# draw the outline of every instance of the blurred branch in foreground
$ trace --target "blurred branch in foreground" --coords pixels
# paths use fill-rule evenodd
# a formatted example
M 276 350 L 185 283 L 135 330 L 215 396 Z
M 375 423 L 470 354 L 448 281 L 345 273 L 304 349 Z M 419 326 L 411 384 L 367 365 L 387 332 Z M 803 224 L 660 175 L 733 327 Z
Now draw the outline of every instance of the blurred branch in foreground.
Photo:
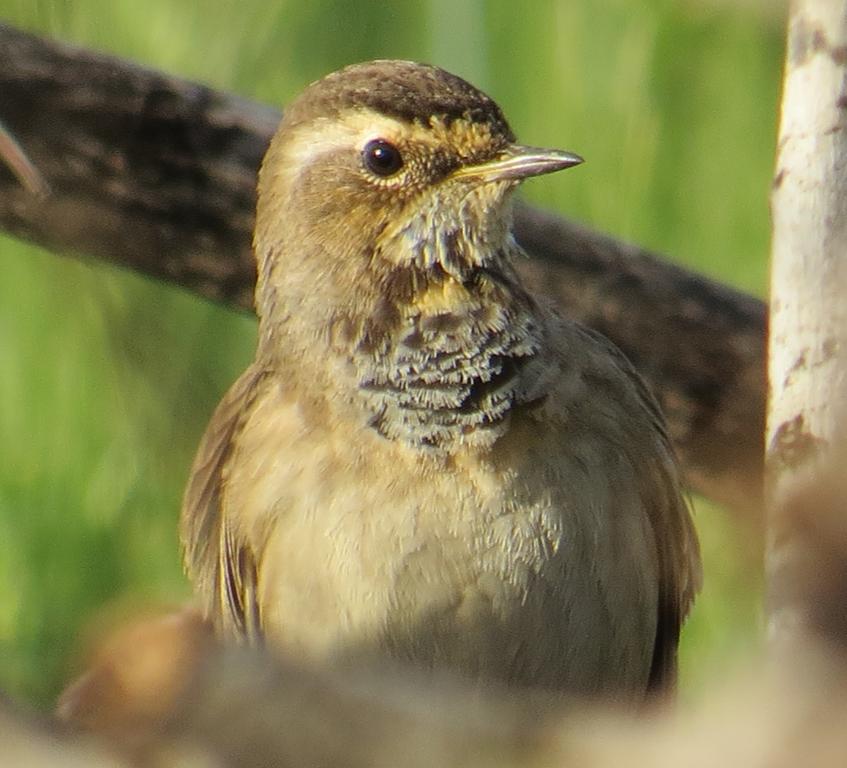
M 64 696 L 58 711 L 64 726 L 28 723 L 0 705 L 0 738 L 9 764 L 48 767 L 64 765 L 287 767 L 364 766 L 539 768 L 543 766 L 594 768 L 633 765 L 655 768 L 746 766 L 842 766 L 847 752 L 847 667 L 842 646 L 825 650 L 810 644 L 797 650 L 789 665 L 755 666 L 736 679 L 724 669 L 703 702 L 682 712 L 659 710 L 640 717 L 585 702 L 561 702 L 548 696 L 475 689 L 455 679 L 417 674 L 389 665 L 376 669 L 311 669 L 242 648 L 228 650 L 217 645 L 196 613 L 187 610 L 140 622 L 115 634 L 90 669 Z M 809 571 L 807 596 L 825 599 L 829 610 L 839 609 L 847 595 L 844 569 Z M 827 539 L 827 546 L 843 564 L 847 549 L 847 530 L 839 537 Z M 818 488 L 805 501 L 819 500 Z
M 46 40 L 0 25 L 0 116 L 20 140 L 54 192 L 47 199 L 36 199 L 0 168 L 0 227 L 60 252 L 92 255 L 182 286 L 201 295 L 243 309 L 251 307 L 255 265 L 250 251 L 256 170 L 280 115 L 273 109 L 117 59 Z M 657 391 L 694 490 L 739 509 L 758 509 L 761 497 L 765 383 L 764 372 L 765 307 L 760 301 L 671 264 L 650 253 L 552 215 L 523 207 L 517 211 L 517 235 L 534 259 L 520 266 L 533 287 L 552 296 L 566 313 L 606 334 L 624 350 Z

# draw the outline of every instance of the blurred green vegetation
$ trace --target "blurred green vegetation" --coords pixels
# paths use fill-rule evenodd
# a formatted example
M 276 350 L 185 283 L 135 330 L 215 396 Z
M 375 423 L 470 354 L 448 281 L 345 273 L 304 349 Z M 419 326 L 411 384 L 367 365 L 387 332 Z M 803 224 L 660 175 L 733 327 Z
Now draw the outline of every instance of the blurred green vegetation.
M 761 296 L 764 292 L 769 231 L 767 200 L 772 164 L 783 35 L 780 14 L 704 0 L 546 0 L 520 5 L 507 0 L 436 0 L 388 4 L 377 0 L 314 0 L 310 3 L 261 0 L 219 0 L 203 3 L 156 0 L 0 0 L 0 18 L 9 23 L 132 59 L 280 106 L 320 75 L 353 61 L 386 56 L 428 60 L 451 69 L 486 89 L 500 102 L 523 141 L 576 150 L 589 161 L 579 170 L 533 182 L 524 191 L 529 200 L 666 253 L 682 262 Z M 46 707 L 72 669 L 80 632 L 108 603 L 177 602 L 189 594 L 179 563 L 176 524 L 182 488 L 201 431 L 218 398 L 252 356 L 254 321 L 111 266 L 59 257 L 6 237 L 0 240 L 0 690 Z M 754 543 L 722 511 L 697 505 L 706 561 L 706 587 L 684 637 L 683 682 L 686 696 L 695 694 L 717 661 L 743 653 L 758 638 L 760 587 Z

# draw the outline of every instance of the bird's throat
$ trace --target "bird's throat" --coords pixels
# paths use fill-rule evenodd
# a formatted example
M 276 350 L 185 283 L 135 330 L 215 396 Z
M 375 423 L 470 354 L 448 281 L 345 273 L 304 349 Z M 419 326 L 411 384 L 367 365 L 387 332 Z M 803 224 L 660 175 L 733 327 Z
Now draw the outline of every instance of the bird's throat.
M 507 428 L 510 412 L 521 396 L 522 370 L 539 349 L 540 332 L 534 305 L 512 276 L 480 267 L 467 273 L 462 283 L 442 271 L 394 277 L 394 290 L 387 292 L 391 306 L 381 305 L 365 329 L 354 354 L 360 393 L 367 407 L 371 426 L 384 437 L 431 449 L 450 452 L 463 446 L 489 447 Z

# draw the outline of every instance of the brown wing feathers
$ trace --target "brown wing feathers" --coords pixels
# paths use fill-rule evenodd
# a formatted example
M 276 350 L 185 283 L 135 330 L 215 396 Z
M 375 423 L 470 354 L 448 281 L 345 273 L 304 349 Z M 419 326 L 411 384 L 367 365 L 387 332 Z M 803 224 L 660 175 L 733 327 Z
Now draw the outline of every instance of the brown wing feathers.
M 255 595 L 256 569 L 252 552 L 234 537 L 221 505 L 223 475 L 245 417 L 254 399 L 258 383 L 263 379 L 263 371 L 250 367 L 232 386 L 215 411 L 198 449 L 182 508 L 181 529 L 186 570 L 203 602 L 203 610 L 207 617 L 213 618 L 220 628 L 252 638 L 258 636 L 259 624 Z

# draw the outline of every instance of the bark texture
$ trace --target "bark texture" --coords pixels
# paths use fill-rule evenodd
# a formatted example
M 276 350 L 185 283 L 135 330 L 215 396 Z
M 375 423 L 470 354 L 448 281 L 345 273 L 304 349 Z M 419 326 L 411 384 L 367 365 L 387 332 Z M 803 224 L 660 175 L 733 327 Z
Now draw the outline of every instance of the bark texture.
M 843 0 L 795 0 L 791 9 L 779 144 L 772 201 L 773 231 L 771 334 L 769 360 L 771 391 L 767 426 L 770 512 L 768 556 L 769 628 L 774 640 L 791 644 L 803 633 L 827 628 L 803 586 L 804 573 L 827 562 L 825 538 L 814 532 L 821 527 L 817 519 L 828 514 L 832 526 L 844 512 L 845 484 L 844 476 L 847 379 L 847 118 L 847 3 Z M 821 486 L 826 477 L 828 502 L 816 504 L 814 510 L 796 500 L 811 485 Z

